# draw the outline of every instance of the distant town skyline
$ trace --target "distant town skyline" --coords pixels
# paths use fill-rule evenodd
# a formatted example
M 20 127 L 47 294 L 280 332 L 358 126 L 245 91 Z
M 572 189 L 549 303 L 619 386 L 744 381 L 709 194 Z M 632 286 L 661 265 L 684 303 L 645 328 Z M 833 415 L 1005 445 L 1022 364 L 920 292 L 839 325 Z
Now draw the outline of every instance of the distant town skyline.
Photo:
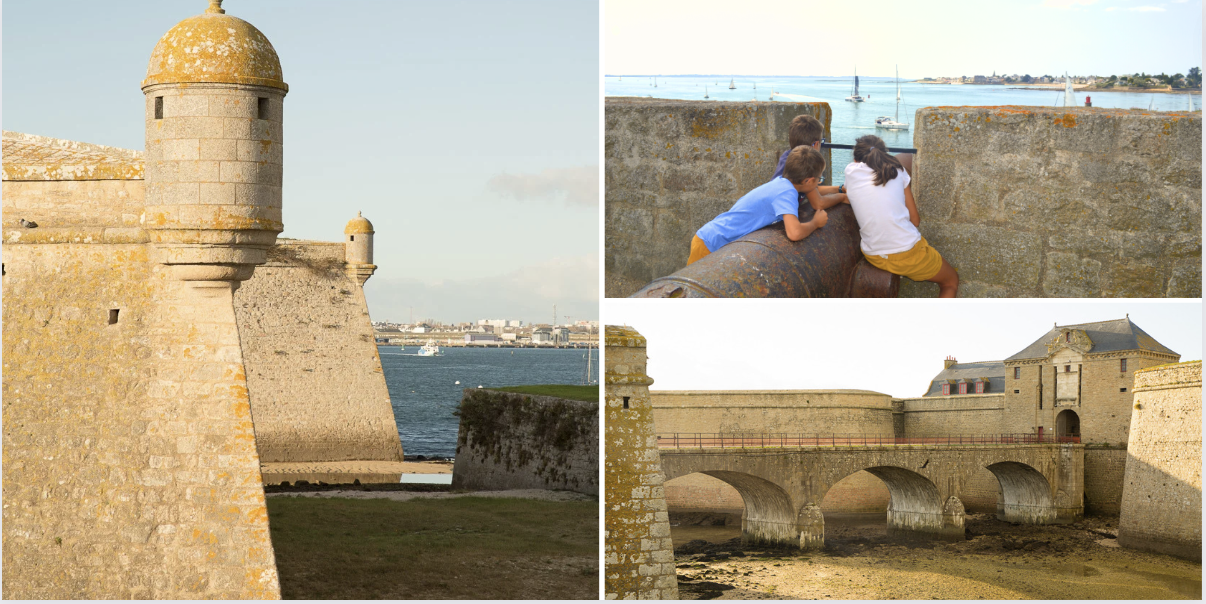
M 891 77 L 898 65 L 902 79 L 959 75 L 989 75 L 990 71 L 1037 75 L 1070 73 L 1108 75 L 1141 72 L 1174 74 L 1202 64 L 1202 16 L 1200 0 L 1176 0 L 1150 3 L 1133 0 L 1006 0 L 990 3 L 973 3 L 956 0 L 923 0 L 905 5 L 887 0 L 864 0 L 857 2 L 823 2 L 816 0 L 752 0 L 739 4 L 694 0 L 610 0 L 604 4 L 604 73 L 609 74 L 809 75 L 847 77 L 857 72 L 860 76 Z
M 438 2 L 365 0 L 226 0 L 224 10 L 261 30 L 277 50 L 289 92 L 284 101 L 283 238 L 342 241 L 344 225 L 360 211 L 376 228 L 375 261 L 379 268 L 364 288 L 373 316 L 399 316 L 407 306 L 442 320 L 494 311 L 527 319 L 540 317 L 555 302 L 570 314 L 598 318 L 599 114 L 599 5 L 593 1 L 519 0 L 503 4 L 481 0 Z M 121 2 L 8 0 L 3 9 L 3 129 L 136 150 L 144 149 L 144 99 L 140 88 L 153 47 L 175 23 L 205 11 L 208 0 L 144 0 Z

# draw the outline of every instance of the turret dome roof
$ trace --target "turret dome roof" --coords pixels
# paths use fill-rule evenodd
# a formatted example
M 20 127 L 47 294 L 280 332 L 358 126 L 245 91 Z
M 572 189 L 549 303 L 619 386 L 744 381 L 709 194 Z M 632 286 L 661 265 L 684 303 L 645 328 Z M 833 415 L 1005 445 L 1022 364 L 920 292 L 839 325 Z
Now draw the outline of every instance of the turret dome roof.
M 152 53 L 143 87 L 166 83 L 228 83 L 267 86 L 287 91 L 277 53 L 263 33 L 249 23 L 239 18 L 224 14 L 220 0 L 213 0 L 205 13 L 185 19 L 172 28 L 159 40 Z
M 375 233 L 373 226 L 370 221 L 362 217 L 360 212 L 358 212 L 357 216 L 348 222 L 345 228 L 344 234 L 370 234 Z

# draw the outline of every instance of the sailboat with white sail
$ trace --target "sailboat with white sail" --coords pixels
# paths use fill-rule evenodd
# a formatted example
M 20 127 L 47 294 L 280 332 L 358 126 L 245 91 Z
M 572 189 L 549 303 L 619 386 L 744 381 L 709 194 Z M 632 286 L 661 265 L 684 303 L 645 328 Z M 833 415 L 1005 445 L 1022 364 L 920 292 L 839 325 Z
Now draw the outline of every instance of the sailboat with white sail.
M 705 84 L 705 94 L 704 99 L 709 99 L 708 93 L 707 92 L 707 88 Z
M 1066 71 L 1065 74 L 1064 107 L 1073 107 L 1077 106 L 1072 84 L 1072 80 Z
M 731 80 L 728 89 L 733 90 L 737 89 L 736 88 L 735 83 L 735 78 Z
M 859 95 L 859 82 L 857 74 L 857 69 L 855 69 L 853 88 L 852 95 L 845 98 L 845 101 L 854 102 L 865 102 L 865 98 Z
M 899 78 L 898 68 L 897 66 L 896 75 L 897 94 L 896 101 L 896 111 L 895 118 L 884 116 L 876 118 L 876 128 L 899 130 L 907 130 L 910 125 L 899 121 L 899 105 L 901 100 L 901 96 Z

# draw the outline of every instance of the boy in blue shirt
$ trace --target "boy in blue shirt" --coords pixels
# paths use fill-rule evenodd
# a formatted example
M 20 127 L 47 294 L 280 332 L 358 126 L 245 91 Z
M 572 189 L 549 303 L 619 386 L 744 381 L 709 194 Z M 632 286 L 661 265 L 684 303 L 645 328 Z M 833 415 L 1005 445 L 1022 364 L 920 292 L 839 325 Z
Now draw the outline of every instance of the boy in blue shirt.
M 799 195 L 817 191 L 826 162 L 818 151 L 807 146 L 800 146 L 791 150 L 786 159 L 783 177 L 776 178 L 744 195 L 730 210 L 720 215 L 699 229 L 692 241 L 688 265 L 731 242 L 754 231 L 783 220 L 788 239 L 798 242 L 827 223 L 827 214 L 824 208 L 819 208 L 811 220 L 802 224 L 799 220 Z M 841 199 L 827 196 L 820 201 L 827 207 L 840 203 Z

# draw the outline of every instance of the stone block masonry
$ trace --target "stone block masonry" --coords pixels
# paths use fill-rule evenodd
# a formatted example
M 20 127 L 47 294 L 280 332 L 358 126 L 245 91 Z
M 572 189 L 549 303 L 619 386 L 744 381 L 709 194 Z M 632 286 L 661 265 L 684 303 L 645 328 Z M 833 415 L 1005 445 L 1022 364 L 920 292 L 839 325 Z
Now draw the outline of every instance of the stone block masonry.
M 768 181 L 774 172 L 780 154 L 787 148 L 789 122 L 800 113 L 815 116 L 825 127 L 825 138 L 831 138 L 829 129 L 832 113 L 827 103 L 783 103 L 670 101 L 608 98 L 605 104 L 605 296 L 627 297 L 655 278 L 673 273 L 686 265 L 691 239 L 700 227 L 731 207 L 743 194 Z M 829 163 L 829 151 L 822 151 Z
M 1201 458 L 1202 415 L 1201 360 L 1149 368 L 1136 372 L 1130 438 L 1128 445 L 1119 527 L 1119 544 L 1125 547 L 1165 553 L 1200 561 L 1202 552 Z
M 167 279 L 163 268 L 149 260 L 147 245 L 4 244 L 3 309 L 3 588 L 5 597 L 31 599 L 195 599 L 278 598 L 279 593 L 242 356 L 230 292 L 208 297 L 180 282 Z
M 921 233 L 960 272 L 962 297 L 1201 297 L 1201 171 L 1202 121 L 1200 113 L 1106 109 L 1003 106 L 999 107 L 929 107 L 918 110 L 915 118 L 916 178 L 912 186 L 922 220 Z M 936 296 L 937 285 L 902 280 L 901 296 Z
M 646 374 L 646 339 L 630 327 L 605 326 L 605 480 L 604 590 L 606 599 L 678 599 L 678 588 L 668 514 L 663 485 L 665 481 L 658 450 L 648 386 L 654 381 Z
M 598 496 L 598 403 L 552 397 L 465 388 L 459 411 L 460 423 L 452 483 L 454 489 L 483 490 L 526 489 L 558 489 Z
M 255 270 L 254 276 L 240 287 L 234 298 L 260 455 L 266 479 L 314 482 L 332 477 L 287 471 L 288 467 L 311 462 L 401 462 L 403 452 L 363 292 L 345 271 L 344 244 L 284 240 L 269 251 L 269 262 Z M 359 471 L 354 478 L 364 482 L 398 482 L 399 472 L 371 476 Z

